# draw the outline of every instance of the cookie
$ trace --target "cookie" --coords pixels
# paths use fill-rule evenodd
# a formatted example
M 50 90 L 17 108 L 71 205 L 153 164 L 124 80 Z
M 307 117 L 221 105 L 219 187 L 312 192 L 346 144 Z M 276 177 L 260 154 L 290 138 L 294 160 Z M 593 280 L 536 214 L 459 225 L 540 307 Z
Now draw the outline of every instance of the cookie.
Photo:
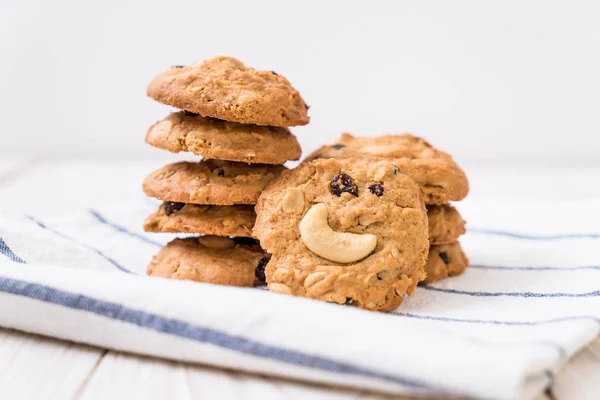
M 266 278 L 270 291 L 296 295 L 373 310 L 390 310 L 398 307 L 406 293 L 411 294 L 420 280 L 424 279 L 424 266 L 429 245 L 426 211 L 419 188 L 411 178 L 401 173 L 399 168 L 388 161 L 322 159 L 305 163 L 292 170 L 285 171 L 264 190 L 255 208 L 257 219 L 253 232 L 267 252 L 273 255 L 266 269 Z
M 233 239 L 216 236 L 206 236 L 181 239 L 176 239 L 170 242 L 155 255 L 147 269 L 147 274 L 151 276 L 232 286 L 242 286 L 251 287 L 258 284 L 262 284 L 260 277 L 262 277 L 264 266 L 268 261 L 268 256 L 260 248 L 257 243 L 238 243 Z
M 146 136 L 146 142 L 155 147 L 175 153 L 184 151 L 188 151 L 202 156 L 206 159 L 216 159 L 251 163 L 282 164 L 289 160 L 298 160 L 301 154 L 301 148 L 294 135 L 286 128 L 248 125 L 203 117 L 199 115 L 182 112 L 177 112 L 154 124 L 149 130 Z
M 158 75 L 151 81 L 147 89 L 147 95 L 157 101 L 180 109 L 223 120 L 249 124 L 284 127 L 300 125 L 306 125 L 309 121 L 307 114 L 308 107 L 300 95 L 283 76 L 273 71 L 260 71 L 246 66 L 236 58 L 218 56 L 187 66 L 174 66 Z
M 161 205 L 157 211 L 148 216 L 144 224 L 144 230 L 148 232 L 198 233 L 208 235 L 251 237 L 256 217 L 253 205 L 218 206 L 166 202 Z
M 168 165 L 150 174 L 143 183 L 144 192 L 149 196 L 165 201 L 187 203 L 217 205 L 255 204 L 260 193 L 268 183 L 278 176 L 285 167 L 278 165 L 247 164 L 215 160 L 204 160 L 200 162 L 180 162 Z
M 425 267 L 426 275 L 427 273 L 426 279 L 421 283 L 429 284 L 450 276 L 454 276 L 462 274 L 470 262 L 462 250 L 459 242 L 454 242 L 454 243 L 439 245 L 433 245 L 430 247 L 429 254 Z
M 429 238 L 430 244 L 445 244 L 455 242 L 458 238 L 466 232 L 465 223 L 458 211 L 452 206 L 448 204 L 443 205 L 427 205 L 427 211 L 429 227 Z
M 351 158 L 380 157 L 392 160 L 394 164 L 400 167 L 401 171 L 409 176 L 419 184 L 427 204 L 445 204 L 452 200 L 456 201 L 462 199 L 467 195 L 469 187 L 466 175 L 447 153 L 437 150 L 426 141 L 411 134 L 389 135 L 374 137 L 356 137 L 345 132 L 336 143 L 321 147 L 306 158 L 310 161 L 319 158 Z

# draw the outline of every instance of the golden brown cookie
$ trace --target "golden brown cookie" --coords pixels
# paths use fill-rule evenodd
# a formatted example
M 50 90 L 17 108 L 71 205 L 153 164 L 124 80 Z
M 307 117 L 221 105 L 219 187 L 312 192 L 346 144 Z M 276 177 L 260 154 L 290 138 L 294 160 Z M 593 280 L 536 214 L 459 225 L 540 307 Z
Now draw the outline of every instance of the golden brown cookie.
M 151 276 L 232 286 L 245 286 L 250 287 L 262 283 L 260 279 L 264 274 L 263 270 L 269 258 L 256 243 L 238 243 L 233 239 L 215 236 L 205 236 L 173 240 L 162 249 L 153 258 L 147 270 L 147 274 Z
M 454 242 L 454 243 L 439 245 L 433 245 L 430 247 L 429 254 L 425 267 L 426 275 L 427 273 L 426 279 L 421 283 L 429 284 L 450 276 L 454 276 L 462 274 L 470 262 L 462 250 L 459 242 Z
M 458 238 L 466 232 L 465 223 L 458 211 L 452 206 L 448 204 L 443 205 L 426 205 L 429 225 L 429 236 L 430 244 L 445 244 L 455 242 Z
M 246 66 L 236 58 L 218 56 L 187 66 L 175 66 L 156 76 L 150 83 L 147 89 L 147 95 L 157 101 L 180 109 L 223 120 L 248 124 L 285 127 L 299 125 L 306 125 L 309 121 L 307 114 L 308 107 L 300 95 L 283 76 L 272 71 L 260 71 Z
M 183 151 L 188 151 L 208 159 L 216 159 L 251 163 L 282 164 L 289 160 L 298 160 L 301 154 L 301 149 L 294 135 L 286 128 L 249 125 L 208 118 L 185 112 L 177 112 L 154 124 L 149 130 L 146 136 L 146 142 L 155 147 L 175 153 Z
M 144 224 L 145 231 L 152 232 L 198 233 L 208 235 L 251 237 L 256 217 L 253 205 L 220 206 L 164 202 L 157 211 L 148 216 Z
M 196 163 L 186 162 L 180 162 L 168 165 L 150 174 L 145 180 L 143 186 L 144 192 L 149 196 L 165 201 L 199 204 L 220 205 L 249 204 L 255 204 L 260 193 L 266 185 L 281 173 L 285 168 L 279 165 L 247 164 L 215 160 L 204 160 Z
M 386 135 L 374 137 L 356 137 L 344 132 L 336 143 L 322 147 L 307 157 L 308 161 L 320 158 L 351 158 L 380 157 L 392 160 L 394 164 L 400 167 L 401 171 L 409 176 L 419 184 L 427 204 L 445 204 L 452 200 L 461 200 L 467 195 L 469 187 L 466 175 L 447 153 L 437 150 L 426 141 L 411 134 L 391 135 Z
M 253 232 L 272 258 L 266 269 L 267 282 L 271 291 L 355 306 L 371 310 L 390 310 L 398 307 L 406 293 L 411 294 L 419 281 L 424 278 L 424 266 L 429 244 L 426 211 L 419 188 L 411 178 L 401 173 L 399 168 L 387 161 L 322 159 L 302 164 L 294 170 L 285 171 L 264 190 L 256 207 L 257 219 Z

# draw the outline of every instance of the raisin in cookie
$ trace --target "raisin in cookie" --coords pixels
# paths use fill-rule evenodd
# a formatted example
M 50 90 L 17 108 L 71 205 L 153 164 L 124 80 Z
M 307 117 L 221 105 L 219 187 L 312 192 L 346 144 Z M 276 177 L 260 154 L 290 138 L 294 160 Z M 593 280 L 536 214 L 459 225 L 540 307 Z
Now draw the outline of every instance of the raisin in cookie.
M 289 160 L 298 160 L 301 154 L 301 148 L 294 135 L 286 128 L 249 125 L 202 117 L 200 115 L 183 112 L 171 114 L 151 127 L 146 136 L 146 142 L 155 147 L 175 153 L 183 151 L 188 151 L 208 159 L 216 159 L 251 163 L 282 164 Z
M 406 293 L 411 294 L 420 280 L 424 279 L 424 266 L 429 244 L 426 211 L 419 188 L 411 178 L 401 173 L 399 168 L 386 160 L 373 161 L 358 159 L 342 160 L 322 159 L 302 164 L 294 170 L 285 171 L 261 193 L 256 209 L 257 219 L 253 232 L 272 258 L 266 269 L 266 278 L 271 291 L 318 299 L 373 310 L 390 310 L 398 307 Z
M 416 181 L 423 193 L 427 204 L 445 204 L 452 200 L 461 200 L 467 195 L 469 188 L 466 175 L 447 153 L 437 150 L 426 141 L 411 134 L 391 135 L 386 135 L 375 137 L 355 137 L 345 132 L 336 143 L 322 147 L 307 157 L 308 161 L 319 158 L 380 157 L 392 160 L 394 164 L 400 167 L 401 171 Z
M 204 160 L 196 163 L 186 162 L 180 162 L 168 165 L 150 174 L 145 180 L 143 186 L 144 191 L 148 196 L 157 198 L 164 201 L 200 204 L 218 205 L 255 204 L 260 193 L 268 183 L 278 176 L 285 167 L 278 165 L 247 164 L 215 160 Z
M 148 216 L 144 224 L 145 231 L 153 232 L 198 233 L 208 235 L 251 237 L 256 217 L 253 205 L 220 206 L 164 202 L 157 211 Z
M 216 236 L 197 237 L 173 240 L 163 248 L 153 258 L 147 270 L 147 274 L 151 276 L 209 283 L 232 286 L 244 286 L 251 287 L 264 282 L 264 267 L 268 261 L 268 255 L 264 253 L 258 244 L 246 241 L 238 242 L 233 239 Z
M 450 243 L 450 244 L 438 245 L 433 245 L 430 247 L 429 254 L 425 267 L 426 275 L 427 273 L 426 279 L 421 283 L 429 284 L 450 276 L 454 276 L 462 274 L 470 262 L 462 250 L 459 242 Z
M 218 56 L 187 66 L 175 66 L 155 77 L 150 83 L 147 89 L 147 95 L 157 101 L 180 109 L 223 120 L 248 124 L 285 127 L 299 125 L 306 125 L 309 121 L 307 114 L 308 107 L 300 95 L 283 76 L 272 71 L 260 71 L 246 66 L 236 58 Z
M 427 211 L 429 226 L 429 236 L 430 244 L 445 244 L 454 242 L 462 235 L 466 232 L 465 223 L 458 211 L 452 206 L 448 204 L 443 205 L 427 205 Z

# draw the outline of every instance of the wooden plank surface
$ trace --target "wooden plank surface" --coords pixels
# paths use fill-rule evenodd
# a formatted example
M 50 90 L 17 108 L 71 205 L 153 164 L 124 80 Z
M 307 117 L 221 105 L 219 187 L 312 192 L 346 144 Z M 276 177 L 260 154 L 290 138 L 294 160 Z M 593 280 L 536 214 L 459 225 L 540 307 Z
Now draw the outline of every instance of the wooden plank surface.
M 76 395 L 101 358 L 103 350 L 85 346 L 4 329 L 0 329 L 0 397 L 4 399 L 69 399 Z
M 392 397 L 364 392 L 316 386 L 244 373 L 154 359 L 121 353 L 109 352 L 102 360 L 78 398 L 80 400 L 97 400 L 117 398 L 142 398 L 148 400 L 156 400 L 168 398 L 181 400 L 202 399 L 239 399 L 243 398 L 267 400 L 315 398 L 326 400 L 348 400 L 369 398 L 375 400 L 389 399 Z
M 204 398 L 237 399 L 243 398 L 280 399 L 318 398 L 323 399 L 383 399 L 388 397 L 371 393 L 318 386 L 266 377 L 119 353 L 4 329 L 0 329 L 0 391 L 2 398 L 21 399 L 101 399 L 110 398 L 179 399 Z M 142 198 L 141 182 L 146 175 L 163 164 L 165 160 L 113 160 L 69 161 L 27 156 L 2 156 L 0 160 L 0 208 L 14 212 L 59 213 L 129 199 Z M 567 201 L 577 188 L 590 179 L 600 177 L 600 171 L 563 171 L 552 173 L 552 182 L 548 182 L 548 172 L 533 170 L 510 179 L 499 169 L 485 170 L 480 168 L 469 172 L 473 190 L 469 202 L 499 194 L 509 196 L 518 193 L 532 200 L 546 196 Z M 600 338 L 575 357 L 556 377 L 551 392 L 540 394 L 536 400 L 600 399 Z M 579 195 L 589 198 L 600 197 L 600 189 L 586 184 L 586 190 Z M 492 176 L 502 190 L 489 191 L 490 186 L 482 184 Z
M 596 400 L 600 399 L 600 338 L 599 338 L 580 352 L 576 354 L 564 368 L 560 372 L 555 379 L 552 391 L 556 399 Z

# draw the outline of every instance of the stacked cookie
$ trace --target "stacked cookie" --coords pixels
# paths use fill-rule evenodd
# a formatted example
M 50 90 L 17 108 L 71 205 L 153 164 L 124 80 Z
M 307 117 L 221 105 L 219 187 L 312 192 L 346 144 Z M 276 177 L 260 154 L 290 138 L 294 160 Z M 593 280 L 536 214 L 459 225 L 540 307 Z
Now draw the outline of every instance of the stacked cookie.
M 375 137 L 355 137 L 345 132 L 335 144 L 322 147 L 307 157 L 307 161 L 323 158 L 379 158 L 388 159 L 400 168 L 401 172 L 409 176 L 419 185 L 426 204 L 429 228 L 429 254 L 425 268 L 427 276 L 423 282 L 430 283 L 446 277 L 460 274 L 467 268 L 468 260 L 461 248 L 458 239 L 465 231 L 465 222 L 449 201 L 460 201 L 467 195 L 469 188 L 466 176 L 450 155 L 435 148 L 425 140 L 410 134 L 394 135 L 386 135 Z
M 157 101 L 180 109 L 150 127 L 145 141 L 154 147 L 171 152 L 189 152 L 204 157 L 201 161 L 170 164 L 152 173 L 145 179 L 143 187 L 146 194 L 163 201 L 158 210 L 147 218 L 143 228 L 150 232 L 169 232 L 198 234 L 191 237 L 176 239 L 165 246 L 153 259 L 148 268 L 148 275 L 236 286 L 251 286 L 264 281 L 264 268 L 270 257 L 251 236 L 256 217 L 254 206 L 262 190 L 286 168 L 282 166 L 286 161 L 299 159 L 301 152 L 300 146 L 288 127 L 308 124 L 307 106 L 299 94 L 284 77 L 272 71 L 258 71 L 231 57 L 216 57 L 187 66 L 175 66 L 155 77 L 148 86 L 147 95 Z

